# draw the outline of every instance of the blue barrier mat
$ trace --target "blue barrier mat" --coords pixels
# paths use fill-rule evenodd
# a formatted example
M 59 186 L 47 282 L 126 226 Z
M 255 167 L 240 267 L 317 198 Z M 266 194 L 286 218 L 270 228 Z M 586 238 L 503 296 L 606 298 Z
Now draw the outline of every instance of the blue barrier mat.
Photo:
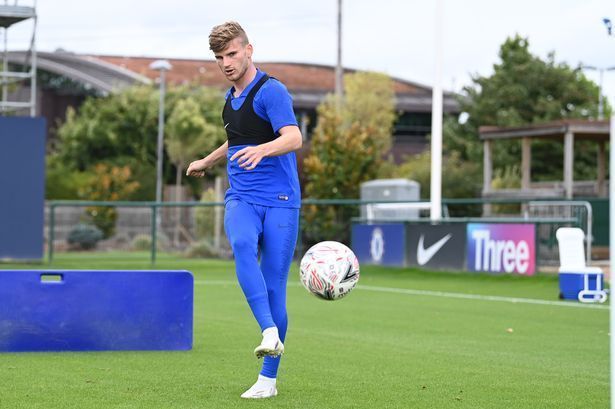
M 194 282 L 192 274 L 187 271 L 168 271 L 38 270 L 0 270 L 0 352 L 51 351 L 153 350 L 188 350 L 192 348 L 193 328 L 193 296 Z

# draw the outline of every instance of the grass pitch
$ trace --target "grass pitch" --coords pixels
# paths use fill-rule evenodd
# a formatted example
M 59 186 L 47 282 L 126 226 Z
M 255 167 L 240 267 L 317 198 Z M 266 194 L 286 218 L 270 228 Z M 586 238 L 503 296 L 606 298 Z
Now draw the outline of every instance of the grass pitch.
M 289 331 L 278 380 L 279 397 L 261 401 L 245 401 L 238 396 L 254 382 L 261 364 L 251 353 L 260 340 L 259 330 L 235 280 L 233 263 L 227 261 L 182 259 L 162 255 L 156 267 L 162 269 L 187 269 L 195 274 L 195 338 L 192 352 L 125 352 L 0 354 L 0 408 L 252 408 L 256 407 L 307 408 L 607 408 L 609 403 L 608 308 L 584 308 L 512 301 L 458 298 L 446 293 L 472 294 L 557 301 L 557 276 L 519 277 L 440 273 L 363 266 L 359 285 L 348 298 L 333 302 L 322 301 L 308 294 L 298 283 L 297 266 L 292 269 L 288 291 Z M 107 255 L 59 255 L 51 268 L 133 269 L 150 268 L 146 253 L 131 257 Z M 4 265 L 0 268 L 44 268 L 48 266 Z M 420 290 L 409 292 L 390 288 Z

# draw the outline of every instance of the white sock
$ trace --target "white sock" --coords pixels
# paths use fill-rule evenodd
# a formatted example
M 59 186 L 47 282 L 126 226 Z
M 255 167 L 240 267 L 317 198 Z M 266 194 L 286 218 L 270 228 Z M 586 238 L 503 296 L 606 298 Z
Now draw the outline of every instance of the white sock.
M 278 331 L 277 327 L 270 327 L 265 329 L 262 333 L 264 340 L 278 341 L 279 337 Z
M 275 386 L 276 384 L 276 378 L 270 378 L 259 374 L 257 382 L 268 386 Z

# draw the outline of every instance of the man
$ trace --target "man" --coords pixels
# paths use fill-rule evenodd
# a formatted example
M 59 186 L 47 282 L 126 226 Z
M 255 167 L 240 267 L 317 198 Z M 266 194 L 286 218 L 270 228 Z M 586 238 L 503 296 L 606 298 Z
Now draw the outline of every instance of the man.
M 228 22 L 213 28 L 209 37 L 210 47 L 222 72 L 233 85 L 227 94 L 222 116 L 227 135 L 227 142 L 205 157 L 190 164 L 185 174 L 200 177 L 210 168 L 224 157 L 228 158 L 227 169 L 230 187 L 225 196 L 225 230 L 234 254 L 237 278 L 252 311 L 262 331 L 262 343 L 253 351 L 258 358 L 264 357 L 263 366 L 256 383 L 241 396 L 245 398 L 267 398 L 277 395 L 276 379 L 287 328 L 286 297 L 286 286 L 290 265 L 296 244 L 301 197 L 294 151 L 302 147 L 302 138 L 292 107 L 292 100 L 284 85 L 256 68 L 252 61 L 253 48 L 241 26 L 235 22 Z

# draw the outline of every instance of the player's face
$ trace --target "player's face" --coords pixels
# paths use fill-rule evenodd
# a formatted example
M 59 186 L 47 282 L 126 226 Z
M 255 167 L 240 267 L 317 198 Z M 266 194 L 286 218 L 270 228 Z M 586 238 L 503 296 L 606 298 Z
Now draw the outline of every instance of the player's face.
M 229 81 L 236 82 L 246 73 L 250 65 L 252 53 L 252 48 L 251 44 L 244 45 L 241 38 L 234 38 L 224 50 L 215 54 L 218 66 Z

